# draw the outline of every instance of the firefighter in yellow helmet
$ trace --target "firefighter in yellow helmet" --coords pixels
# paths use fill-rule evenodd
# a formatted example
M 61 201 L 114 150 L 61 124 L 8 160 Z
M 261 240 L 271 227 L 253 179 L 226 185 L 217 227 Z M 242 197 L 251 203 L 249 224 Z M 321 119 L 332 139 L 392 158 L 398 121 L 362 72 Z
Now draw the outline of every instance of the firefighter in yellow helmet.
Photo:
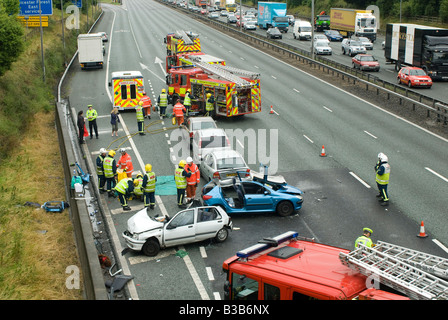
M 154 172 L 152 172 L 152 165 L 150 164 L 146 164 L 145 167 L 145 174 L 143 178 L 142 188 L 143 188 L 144 199 L 144 203 L 145 207 L 149 207 L 150 209 L 154 209 L 155 203 L 155 191 L 157 178 Z
M 135 108 L 136 112 L 136 116 L 137 120 L 138 128 L 139 135 L 145 135 L 144 130 L 144 118 L 143 105 L 143 101 L 139 101 L 138 105 Z
M 138 180 L 134 180 L 131 178 L 124 178 L 113 188 L 117 193 L 123 210 L 128 211 L 132 209 L 128 206 L 127 201 L 132 195 L 134 191 L 134 187 L 138 185 Z
M 214 98 L 211 93 L 207 93 L 206 98 L 206 102 L 205 107 L 206 111 L 206 115 L 213 117 L 215 116 L 215 111 Z
M 184 168 L 186 164 L 186 160 L 181 160 L 178 165 L 178 166 L 175 170 L 174 178 L 175 180 L 177 191 L 177 203 L 179 207 L 183 207 L 185 206 L 183 202 L 185 197 L 185 193 L 187 185 L 187 177 L 191 177 L 191 173 L 188 173 Z
M 116 159 L 115 161 L 114 157 L 116 153 L 114 150 L 110 150 L 107 155 L 104 159 L 102 164 L 103 168 L 104 176 L 106 180 L 106 190 L 108 193 L 109 198 L 110 197 L 114 197 L 114 193 L 112 192 L 112 188 L 115 187 L 116 182 L 117 170 Z
M 190 112 L 194 111 L 190 108 L 192 108 L 192 101 L 194 98 L 194 97 L 191 92 L 191 89 L 187 89 L 187 91 L 184 98 L 183 105 L 185 106 L 186 110 L 186 115 L 188 116 Z
M 166 109 L 168 105 L 168 96 L 165 89 L 162 89 L 157 102 L 160 109 L 159 112 L 161 117 L 164 118 L 166 115 Z

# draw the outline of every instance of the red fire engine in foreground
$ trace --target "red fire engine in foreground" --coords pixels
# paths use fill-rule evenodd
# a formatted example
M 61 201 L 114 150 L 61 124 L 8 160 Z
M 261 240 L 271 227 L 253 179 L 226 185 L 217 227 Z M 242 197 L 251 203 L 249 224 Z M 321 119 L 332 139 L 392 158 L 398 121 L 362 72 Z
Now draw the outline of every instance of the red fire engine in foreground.
M 257 244 L 241 251 L 223 263 L 223 269 L 227 274 L 227 280 L 224 289 L 225 298 L 232 300 L 309 300 L 313 299 L 326 300 L 426 300 L 448 300 L 448 282 L 440 278 L 448 279 L 448 259 L 441 258 L 380 241 L 374 248 L 361 247 L 353 251 L 317 243 L 309 239 L 299 239 L 298 233 L 290 231 L 273 238 L 265 238 Z

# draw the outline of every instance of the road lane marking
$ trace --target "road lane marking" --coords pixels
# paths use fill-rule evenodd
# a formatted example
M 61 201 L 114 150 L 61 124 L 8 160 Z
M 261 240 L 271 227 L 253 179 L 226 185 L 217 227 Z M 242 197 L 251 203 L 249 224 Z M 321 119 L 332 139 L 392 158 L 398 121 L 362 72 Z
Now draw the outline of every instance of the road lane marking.
M 361 183 L 367 188 L 371 188 L 371 186 L 364 181 L 354 173 L 353 172 L 349 172 L 350 174 L 351 175 Z
M 215 280 L 211 267 L 206 267 L 206 270 L 209 281 L 213 281 Z
M 304 135 L 303 135 L 309 142 L 314 143 L 313 140 L 311 140 L 308 136 Z
M 201 257 L 205 259 L 206 257 L 207 259 L 207 254 L 205 248 L 206 247 L 200 246 L 199 248 L 201 255 Z
M 375 139 L 377 139 L 377 137 L 369 132 L 368 131 L 364 131 L 364 133 L 368 134 L 370 136 Z
M 205 288 L 189 256 L 190 255 L 186 255 L 182 258 L 186 265 L 198 291 L 203 301 L 204 300 L 210 300 L 210 298 L 207 293 Z M 178 247 L 182 250 L 186 249 L 182 246 Z
M 323 108 L 332 113 L 333 112 L 332 109 L 329 108 L 325 106 L 323 106 Z
M 293 91 L 298 92 L 296 93 L 300 93 L 300 91 L 294 88 L 293 87 Z
M 431 169 L 427 167 L 425 167 L 425 169 L 438 177 L 446 182 L 448 182 L 448 178 L 447 178 L 443 176 Z
M 448 253 L 448 248 L 442 244 L 439 240 L 435 239 L 431 240 L 438 245 L 441 249 Z
M 213 292 L 213 293 L 215 300 L 221 300 L 221 297 L 219 292 Z

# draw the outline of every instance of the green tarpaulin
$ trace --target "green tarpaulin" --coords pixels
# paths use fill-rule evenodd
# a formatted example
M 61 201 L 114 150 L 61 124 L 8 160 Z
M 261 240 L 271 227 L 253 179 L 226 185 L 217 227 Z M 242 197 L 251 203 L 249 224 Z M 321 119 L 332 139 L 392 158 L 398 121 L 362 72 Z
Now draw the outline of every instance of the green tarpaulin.
M 174 175 L 170 175 L 172 176 L 157 176 L 156 187 L 155 195 L 176 195 L 177 193 L 176 185 L 175 184 Z

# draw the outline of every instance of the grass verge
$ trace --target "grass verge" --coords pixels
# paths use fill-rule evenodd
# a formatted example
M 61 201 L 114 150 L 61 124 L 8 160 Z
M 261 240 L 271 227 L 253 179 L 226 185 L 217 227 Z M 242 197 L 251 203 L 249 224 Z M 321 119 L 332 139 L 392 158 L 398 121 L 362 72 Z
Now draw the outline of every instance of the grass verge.
M 0 145 L 2 151 L 0 167 L 0 300 L 78 300 L 83 298 L 82 289 L 67 289 L 66 282 L 70 274 L 66 274 L 66 268 L 75 265 L 80 269 L 73 229 L 67 210 L 62 213 L 49 213 L 40 208 L 24 206 L 27 201 L 41 205 L 48 201 L 65 201 L 65 184 L 58 139 L 55 124 L 55 95 L 57 84 L 64 70 L 65 59 L 69 60 L 77 50 L 76 38 L 78 33 L 84 33 L 86 28 L 86 17 L 81 15 L 81 30 L 64 30 L 65 49 L 62 42 L 61 12 L 54 8 L 54 15 L 49 17 L 49 27 L 44 29 L 44 56 L 46 75 L 43 83 L 39 28 L 30 31 L 26 37 L 26 50 L 13 65 L 11 70 L 0 77 Z

